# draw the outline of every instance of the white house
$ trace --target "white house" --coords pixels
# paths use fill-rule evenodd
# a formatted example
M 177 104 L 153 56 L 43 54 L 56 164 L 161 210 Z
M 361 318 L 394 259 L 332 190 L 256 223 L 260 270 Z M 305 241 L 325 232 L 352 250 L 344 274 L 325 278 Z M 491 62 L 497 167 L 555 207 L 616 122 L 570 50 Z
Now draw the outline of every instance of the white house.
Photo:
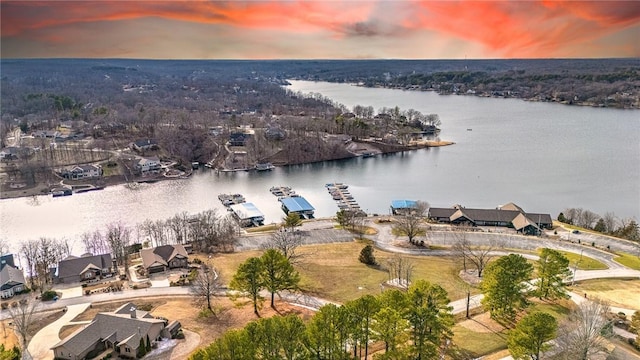
M 149 174 L 156 174 L 160 172 L 161 165 L 160 161 L 156 156 L 151 158 L 142 158 L 137 161 L 135 167 L 143 176 Z

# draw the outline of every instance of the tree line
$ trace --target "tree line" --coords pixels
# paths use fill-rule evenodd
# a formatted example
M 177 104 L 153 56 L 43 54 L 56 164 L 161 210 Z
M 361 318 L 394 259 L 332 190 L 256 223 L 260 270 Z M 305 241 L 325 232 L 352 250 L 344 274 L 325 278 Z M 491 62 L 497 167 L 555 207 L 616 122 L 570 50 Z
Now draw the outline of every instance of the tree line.
M 640 241 L 640 227 L 637 221 L 632 218 L 623 219 L 616 217 L 614 213 L 608 212 L 601 216 L 587 209 L 577 208 L 567 208 L 557 216 L 558 221 L 569 224 L 596 231 L 605 234 L 633 241 Z
M 438 285 L 420 280 L 410 286 L 406 292 L 395 289 L 388 290 L 377 296 L 367 295 L 339 306 L 332 304 L 323 305 L 307 323 L 294 315 L 261 319 L 246 326 L 242 329 L 229 331 L 210 345 L 191 356 L 193 360 L 210 359 L 345 359 L 365 358 L 372 354 L 371 345 L 374 341 L 384 345 L 385 352 L 373 354 L 374 359 L 433 359 L 446 353 L 452 334 L 453 317 L 446 291 Z

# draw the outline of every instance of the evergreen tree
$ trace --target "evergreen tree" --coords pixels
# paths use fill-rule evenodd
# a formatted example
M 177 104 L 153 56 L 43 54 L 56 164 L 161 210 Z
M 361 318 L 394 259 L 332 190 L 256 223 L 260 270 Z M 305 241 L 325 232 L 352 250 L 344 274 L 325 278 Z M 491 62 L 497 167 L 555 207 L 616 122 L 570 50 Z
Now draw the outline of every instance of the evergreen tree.
M 377 262 L 375 257 L 373 253 L 374 251 L 373 246 L 369 244 L 368 243 L 361 251 L 359 257 L 359 261 L 364 264 L 373 266 L 377 265 Z
M 296 289 L 300 280 L 300 275 L 294 268 L 286 257 L 279 251 L 275 249 L 269 249 L 261 256 L 260 260 L 262 269 L 262 282 L 264 286 L 271 294 L 271 307 L 274 308 L 274 297 L 275 293 L 285 290 L 292 290 Z
M 555 299 L 568 297 L 563 280 L 572 274 L 569 268 L 569 260 L 563 254 L 556 250 L 545 248 L 541 252 L 537 264 L 537 273 L 538 277 L 537 288 L 535 292 L 540 299 Z
M 261 259 L 253 257 L 248 259 L 240 265 L 229 286 L 231 290 L 247 293 L 251 299 L 253 304 L 255 314 L 259 316 L 259 312 L 258 311 L 262 301 L 262 297 L 260 295 L 260 291 L 265 287 L 262 274 L 263 270 Z
M 499 258 L 487 267 L 481 286 L 484 293 L 483 304 L 490 312 L 493 319 L 513 321 L 518 311 L 524 308 L 528 305 L 526 291 L 528 286 L 525 282 L 530 280 L 533 270 L 533 266 L 527 262 L 525 258 L 520 255 L 515 254 L 511 254 Z
M 525 316 L 517 323 L 515 328 L 509 332 L 508 339 L 508 347 L 511 354 L 515 359 L 529 358 L 533 360 L 539 360 L 541 353 L 552 347 L 548 342 L 556 337 L 556 333 L 558 326 L 556 319 L 551 315 L 541 312 L 535 312 Z

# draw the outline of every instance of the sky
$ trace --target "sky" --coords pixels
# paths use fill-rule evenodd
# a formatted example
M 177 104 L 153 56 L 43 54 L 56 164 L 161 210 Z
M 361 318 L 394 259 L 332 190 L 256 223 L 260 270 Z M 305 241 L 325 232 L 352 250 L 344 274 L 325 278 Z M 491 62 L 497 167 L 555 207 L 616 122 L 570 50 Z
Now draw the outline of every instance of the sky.
M 640 57 L 640 1 L 563 1 L 531 0 L 509 1 L 354 0 L 196 1 L 148 1 L 144 0 L 8 1 L 0 0 L 1 32 L 1 58 L 139 58 L 162 59 L 418 59 L 585 58 Z

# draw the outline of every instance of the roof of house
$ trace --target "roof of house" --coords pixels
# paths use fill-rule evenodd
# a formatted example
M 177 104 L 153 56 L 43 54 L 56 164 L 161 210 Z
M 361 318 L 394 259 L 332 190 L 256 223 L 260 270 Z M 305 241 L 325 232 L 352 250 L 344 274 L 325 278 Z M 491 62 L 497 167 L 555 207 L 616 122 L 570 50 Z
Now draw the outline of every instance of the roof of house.
M 96 255 L 80 257 L 67 257 L 66 259 L 59 262 L 56 274 L 58 278 L 65 278 L 71 276 L 76 276 L 86 271 L 91 265 L 95 268 L 102 269 L 111 267 L 112 263 L 112 259 L 111 254 L 102 254 L 100 255 Z
M 134 142 L 134 144 L 135 146 L 140 148 L 143 147 L 148 147 L 155 146 L 157 145 L 157 141 L 154 139 L 142 139 Z
M 22 271 L 16 268 L 11 265 L 5 265 L 0 272 L 0 288 L 4 288 L 6 285 L 10 285 L 6 287 L 12 287 L 18 284 L 25 284 L 25 280 L 24 275 Z
M 143 266 L 147 268 L 155 264 L 168 265 L 168 262 L 177 256 L 182 256 L 186 258 L 188 255 L 183 245 L 178 244 L 174 245 L 165 245 L 153 248 L 141 249 L 140 252 L 143 262 Z
M 252 203 L 243 203 L 239 204 L 235 204 L 230 206 L 230 208 L 238 218 L 242 220 L 249 219 L 264 217 L 264 214 Z
M 9 265 L 14 266 L 15 268 L 14 255 L 12 254 L 3 254 L 5 255 L 0 255 L 0 271 L 4 266 Z
M 151 164 L 156 165 L 154 164 L 159 164 L 160 162 L 159 158 L 155 157 L 151 157 L 149 158 L 140 158 L 137 163 L 140 166 L 142 166 L 146 164 Z
M 96 344 L 100 339 L 109 339 L 115 342 L 123 342 L 133 348 L 137 348 L 141 338 L 147 335 L 153 325 L 164 323 L 164 319 L 157 319 L 149 317 L 132 317 L 130 312 L 125 313 L 107 312 L 103 312 L 97 314 L 91 323 L 85 327 L 78 330 L 50 348 L 53 349 L 63 346 L 70 351 L 76 354 L 80 354 L 86 351 Z M 136 311 L 135 305 L 128 303 L 124 305 L 134 308 L 132 311 Z
M 285 197 L 278 200 L 286 207 L 288 211 L 294 212 L 305 211 L 310 211 L 315 210 L 313 206 L 303 197 L 299 196 L 294 196 L 290 197 Z
M 405 209 L 412 208 L 416 207 L 417 203 L 417 201 L 409 200 L 392 200 L 391 207 L 394 209 Z
M 454 222 L 464 217 L 469 220 L 475 222 L 494 222 L 513 223 L 514 227 L 519 230 L 528 225 L 529 223 L 537 227 L 541 224 L 551 224 L 552 220 L 550 214 L 527 213 L 520 207 L 512 202 L 495 209 L 475 209 L 465 208 L 459 205 L 449 208 L 429 208 L 429 216 L 432 218 L 449 218 L 449 221 Z

